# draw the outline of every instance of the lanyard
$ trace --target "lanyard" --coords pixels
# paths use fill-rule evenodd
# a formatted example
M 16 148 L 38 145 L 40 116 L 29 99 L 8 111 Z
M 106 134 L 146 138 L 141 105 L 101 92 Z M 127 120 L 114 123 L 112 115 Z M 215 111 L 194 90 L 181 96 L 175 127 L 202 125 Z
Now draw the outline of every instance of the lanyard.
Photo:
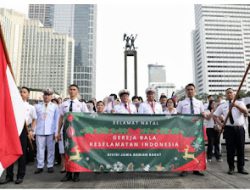
M 49 104 L 48 102 L 46 107 L 46 104 L 44 102 L 44 106 L 42 107 L 44 107 L 43 118 L 45 121 L 47 117 L 47 111 Z
M 148 102 L 153 112 L 154 114 L 155 112 L 155 106 L 154 102 Z

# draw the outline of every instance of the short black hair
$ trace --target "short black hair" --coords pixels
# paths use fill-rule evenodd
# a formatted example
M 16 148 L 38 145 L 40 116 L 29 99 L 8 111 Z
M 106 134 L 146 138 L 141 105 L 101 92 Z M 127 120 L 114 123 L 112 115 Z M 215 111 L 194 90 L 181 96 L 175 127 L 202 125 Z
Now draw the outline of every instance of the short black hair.
M 207 98 L 208 100 L 211 96 L 212 98 L 212 95 L 208 95 Z
M 186 88 L 191 86 L 195 88 L 195 85 L 192 83 L 190 83 L 186 85 L 185 89 L 188 89 Z
M 106 104 L 102 101 L 99 101 L 95 104 L 97 105 L 101 103 L 104 105 Z
M 80 102 L 88 103 L 87 102 L 85 99 L 79 99 Z
M 143 102 L 143 98 L 140 96 L 138 96 L 139 101 Z
M 22 86 L 21 89 L 25 89 L 29 92 L 27 93 L 30 93 L 30 89 L 28 87 L 24 86 Z
M 108 96 L 113 96 L 115 101 L 117 99 L 117 95 L 113 93 Z
M 76 87 L 79 91 L 79 88 L 77 84 L 72 84 L 69 86 L 69 90 L 71 87 Z
M 164 98 L 167 98 L 167 96 L 165 95 L 161 95 L 160 98 L 160 99 Z
M 139 99 L 139 97 L 135 95 L 135 96 L 132 97 L 132 101 L 134 101 L 136 99 L 140 100 Z
M 59 103 L 58 99 L 55 98 L 51 100 L 51 102 L 55 101 L 58 105 Z

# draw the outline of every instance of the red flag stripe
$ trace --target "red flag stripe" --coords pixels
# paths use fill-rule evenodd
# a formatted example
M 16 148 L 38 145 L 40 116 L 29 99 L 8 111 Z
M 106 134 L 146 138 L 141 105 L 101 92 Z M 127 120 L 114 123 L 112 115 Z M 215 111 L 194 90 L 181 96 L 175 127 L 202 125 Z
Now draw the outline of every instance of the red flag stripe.
M 17 160 L 20 155 L 22 155 L 22 150 L 19 138 L 16 122 L 15 116 L 12 103 L 11 95 L 8 78 L 6 73 L 7 71 L 7 64 L 6 55 L 4 49 L 4 43 L 2 38 L 0 38 L 0 93 L 0 106 L 1 104 L 0 111 L 0 132 L 1 130 L 0 137 L 0 163 L 2 164 L 3 168 L 7 167 Z

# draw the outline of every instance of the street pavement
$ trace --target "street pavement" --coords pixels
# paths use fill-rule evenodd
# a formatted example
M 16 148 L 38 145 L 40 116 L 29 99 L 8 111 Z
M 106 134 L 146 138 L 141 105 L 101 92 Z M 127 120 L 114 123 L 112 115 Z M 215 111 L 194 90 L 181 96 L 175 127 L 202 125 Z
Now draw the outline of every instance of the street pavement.
M 225 147 L 223 145 L 223 162 L 217 162 L 214 158 L 212 162 L 207 164 L 207 170 L 204 172 L 205 176 L 203 177 L 194 175 L 190 173 L 185 177 L 180 177 L 178 173 L 158 173 L 154 172 L 146 173 L 103 173 L 99 174 L 93 173 L 81 173 L 80 178 L 80 182 L 60 182 L 60 180 L 65 174 L 60 174 L 60 167 L 58 166 L 55 167 L 55 172 L 51 174 L 44 170 L 44 172 L 40 174 L 34 174 L 35 168 L 34 163 L 27 165 L 27 170 L 25 178 L 22 184 L 17 185 L 12 182 L 4 185 L 0 185 L 0 188 L 33 188 L 31 189 L 38 188 L 100 188 L 98 189 L 107 188 L 111 189 L 118 188 L 165 188 L 217 188 L 221 189 L 228 188 L 239 188 L 243 189 L 250 188 L 250 175 L 244 175 L 237 173 L 233 175 L 227 175 L 228 167 L 226 161 Z M 250 160 L 250 145 L 246 145 L 246 157 Z M 246 161 L 245 167 L 250 173 L 250 161 Z M 0 179 L 4 179 L 5 175 L 4 173 Z M 15 169 L 16 172 L 16 166 Z

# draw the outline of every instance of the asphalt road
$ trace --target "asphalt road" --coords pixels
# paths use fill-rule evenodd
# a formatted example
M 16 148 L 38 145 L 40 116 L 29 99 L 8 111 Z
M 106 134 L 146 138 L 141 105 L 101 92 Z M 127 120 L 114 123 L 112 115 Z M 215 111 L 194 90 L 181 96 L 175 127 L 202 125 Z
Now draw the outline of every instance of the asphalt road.
M 14 184 L 13 182 L 4 185 L 0 185 L 0 188 L 33 188 L 31 189 L 38 188 L 100 188 L 98 189 L 107 188 L 111 189 L 116 188 L 221 188 L 240 188 L 244 189 L 246 188 L 250 188 L 250 175 L 244 175 L 237 173 L 233 175 L 227 175 L 228 168 L 224 151 L 223 152 L 223 162 L 218 162 L 214 160 L 210 163 L 207 164 L 207 169 L 204 177 L 196 176 L 191 173 L 185 177 L 181 177 L 176 173 L 158 173 L 154 172 L 148 173 L 103 173 L 99 174 L 93 173 L 81 173 L 80 178 L 80 182 L 60 182 L 60 179 L 66 174 L 61 174 L 59 171 L 61 167 L 57 166 L 55 168 L 55 172 L 51 174 L 46 171 L 40 174 L 34 174 L 35 168 L 35 164 L 29 164 L 27 167 L 27 172 L 23 183 L 18 185 Z M 246 157 L 250 160 L 250 145 L 246 145 Z M 250 173 L 250 161 L 246 161 L 245 167 Z M 5 177 L 4 173 L 1 179 Z

